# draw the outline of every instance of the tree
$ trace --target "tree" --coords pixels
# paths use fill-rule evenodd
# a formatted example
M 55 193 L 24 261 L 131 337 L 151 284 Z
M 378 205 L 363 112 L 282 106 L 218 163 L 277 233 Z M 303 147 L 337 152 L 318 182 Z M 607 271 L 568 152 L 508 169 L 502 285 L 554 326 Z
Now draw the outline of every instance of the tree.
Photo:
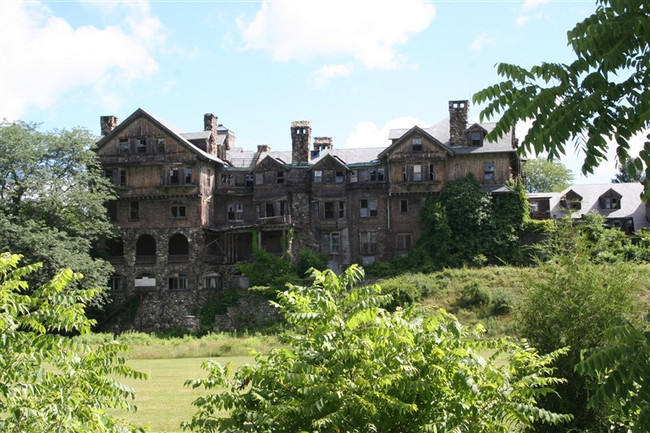
M 104 178 L 101 167 L 94 152 L 94 138 L 89 131 L 81 129 L 41 132 L 36 124 L 17 122 L 12 123 L 2 122 L 0 126 L 0 229 L 4 235 L 0 238 L 0 251 L 13 251 L 21 254 L 30 262 L 43 262 L 42 272 L 30 276 L 30 282 L 34 285 L 43 284 L 61 268 L 69 266 L 83 273 L 86 277 L 80 283 L 86 288 L 105 286 L 113 269 L 108 262 L 92 256 L 92 252 L 110 235 L 112 229 L 104 204 L 115 197 L 115 191 L 109 180 Z
M 606 331 L 603 344 L 593 351 L 574 368 L 580 374 L 599 378 L 599 385 L 596 392 L 590 398 L 589 403 L 590 407 L 596 407 L 605 403 L 613 403 L 615 414 L 610 421 L 616 426 L 635 433 L 645 432 L 650 424 L 650 385 L 648 381 L 650 377 L 650 316 L 647 316 L 644 323 L 641 327 L 636 327 L 631 322 L 627 321 L 617 324 Z
M 523 140 L 521 150 L 540 154 L 546 151 L 552 159 L 565 153 L 565 145 L 575 139 L 586 155 L 581 169 L 584 174 L 591 173 L 606 157 L 608 139 L 616 141 L 618 163 L 628 167 L 633 177 L 642 172 L 650 173 L 650 134 L 638 158 L 630 155 L 630 138 L 639 133 L 647 134 L 650 123 L 650 50 L 647 45 L 650 38 L 650 26 L 648 22 L 650 7 L 648 0 L 597 0 L 598 7 L 595 12 L 568 32 L 568 42 L 577 57 L 571 64 L 553 63 L 542 63 L 527 69 L 515 65 L 502 63 L 497 66 L 497 72 L 507 80 L 486 88 L 474 95 L 474 103 L 489 102 L 481 114 L 482 120 L 503 113 L 493 132 L 488 133 L 488 139 L 500 137 L 519 121 L 532 120 L 532 126 Z M 650 193 L 650 186 L 646 186 L 646 193 Z
M 526 189 L 529 193 L 548 192 L 559 192 L 567 188 L 573 182 L 573 175 L 571 170 L 567 168 L 560 161 L 551 161 L 544 159 L 529 159 L 523 166 L 523 178 Z
M 569 219 L 557 221 L 556 228 L 542 247 L 542 253 L 536 273 L 530 277 L 518 309 L 519 333 L 544 354 L 569 346 L 567 354 L 559 359 L 557 365 L 557 375 L 568 380 L 557 386 L 557 394 L 543 396 L 539 404 L 547 410 L 571 413 L 574 418 L 571 424 L 546 430 L 541 426 L 536 426 L 536 431 L 585 431 L 592 428 L 596 431 L 605 431 L 607 409 L 602 406 L 588 407 L 588 400 L 596 385 L 595 381 L 576 373 L 574 369 L 581 359 L 581 353 L 595 348 L 603 342 L 605 330 L 620 320 L 632 317 L 635 312 L 635 292 L 639 287 L 639 278 L 632 264 L 611 253 L 604 254 L 605 246 L 619 243 L 620 235 L 610 238 L 609 232 L 621 232 L 615 229 L 593 230 L 589 223 L 576 227 Z M 598 224 L 595 218 L 591 223 Z
M 115 342 L 108 343 L 95 347 L 80 343 L 62 334 L 89 332 L 93 323 L 84 314 L 85 304 L 96 295 L 97 290 L 77 289 L 74 284 L 82 276 L 64 268 L 52 280 L 37 288 L 30 290 L 24 278 L 37 269 L 39 265 L 18 266 L 21 256 L 4 253 L 0 255 L 0 325 L 2 332 L 0 343 L 0 431 L 9 432 L 124 432 L 141 430 L 107 414 L 106 408 L 122 408 L 136 410 L 129 400 L 134 398 L 134 389 L 117 382 L 116 377 L 143 378 L 147 376 L 126 366 L 123 352 L 128 348 Z
M 631 183 L 636 182 L 641 183 L 645 183 L 646 178 L 645 173 L 635 172 L 637 173 L 633 176 L 630 175 L 630 172 L 626 166 L 618 164 L 618 171 L 613 179 L 611 179 L 612 183 Z
M 283 348 L 274 349 L 268 356 L 257 355 L 255 365 L 240 367 L 232 376 L 230 367 L 209 361 L 204 364 L 209 377 L 185 383 L 214 391 L 196 399 L 197 413 L 182 427 L 200 432 L 372 432 L 394 432 L 451 431 L 484 433 L 510 431 L 513 425 L 530 426 L 533 420 L 544 420 L 553 424 L 565 421 L 568 417 L 537 409 L 536 398 L 549 392 L 557 380 L 551 376 L 549 365 L 560 353 L 540 357 L 535 351 L 504 340 L 484 340 L 463 328 L 454 317 L 442 311 L 424 316 L 414 307 L 391 314 L 378 307 L 388 301 L 378 285 L 358 286 L 365 273 L 356 264 L 338 276 L 329 270 L 313 272 L 314 282 L 310 287 L 292 286 L 278 296 L 278 305 L 292 329 Z M 494 352 L 487 360 L 480 355 L 487 351 Z M 222 418 L 223 409 L 229 414 Z

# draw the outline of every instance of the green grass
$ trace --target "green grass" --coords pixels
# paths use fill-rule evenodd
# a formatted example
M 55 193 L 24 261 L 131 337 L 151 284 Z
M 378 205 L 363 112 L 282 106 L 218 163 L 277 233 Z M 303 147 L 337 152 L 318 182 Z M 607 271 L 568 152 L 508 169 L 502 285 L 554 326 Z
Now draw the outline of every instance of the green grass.
M 114 414 L 136 425 L 144 427 L 150 432 L 155 433 L 162 432 L 169 433 L 182 431 L 180 425 L 182 421 L 189 421 L 196 410 L 191 403 L 205 391 L 184 386 L 185 380 L 202 378 L 207 376 L 207 371 L 200 368 L 201 364 L 207 358 L 176 358 L 174 359 L 132 359 L 128 364 L 137 370 L 150 374 L 148 381 L 124 380 L 120 381 L 136 388 L 136 398 L 134 402 L 138 409 L 135 413 L 124 411 L 113 411 Z M 250 356 L 235 356 L 231 357 L 213 358 L 225 364 L 231 362 L 237 366 L 254 362 L 254 358 Z

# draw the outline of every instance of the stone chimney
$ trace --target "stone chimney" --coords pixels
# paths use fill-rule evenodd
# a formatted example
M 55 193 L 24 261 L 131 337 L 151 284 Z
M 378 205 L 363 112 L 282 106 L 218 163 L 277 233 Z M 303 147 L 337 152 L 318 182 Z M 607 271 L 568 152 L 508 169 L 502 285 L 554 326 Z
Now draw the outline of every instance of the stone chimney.
M 271 151 L 271 147 L 269 145 L 263 144 L 257 146 L 258 152 L 259 153 L 269 152 Z
M 449 101 L 449 117 L 450 139 L 451 146 L 467 146 L 467 141 L 465 131 L 467 127 L 468 117 L 469 101 L 465 100 L 461 100 L 457 101 Z
M 223 158 L 223 152 L 221 148 L 217 145 L 218 123 L 218 117 L 211 113 L 205 113 L 204 116 L 204 131 L 208 131 L 212 132 L 208 141 L 206 152 L 214 155 L 215 153 L 219 158 Z
M 212 131 L 214 134 L 216 140 L 218 122 L 218 117 L 213 114 L 207 112 L 204 116 L 204 131 Z
M 114 130 L 118 123 L 118 118 L 114 116 L 100 116 L 101 134 L 103 136 L 107 136 L 110 132 Z
M 308 164 L 310 160 L 311 125 L 309 121 L 294 121 L 291 125 L 292 151 L 292 164 Z
M 332 137 L 315 137 L 314 140 L 314 150 L 315 152 L 319 152 L 326 149 L 333 149 L 333 144 Z

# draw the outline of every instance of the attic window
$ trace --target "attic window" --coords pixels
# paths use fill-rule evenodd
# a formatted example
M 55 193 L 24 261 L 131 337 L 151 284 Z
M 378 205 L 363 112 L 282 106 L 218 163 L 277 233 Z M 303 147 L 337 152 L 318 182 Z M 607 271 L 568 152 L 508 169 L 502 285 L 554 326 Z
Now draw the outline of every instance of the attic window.
M 416 151 L 417 152 L 422 151 L 422 138 L 420 137 L 415 137 L 417 138 L 412 138 L 411 142 L 412 144 L 412 151 Z
M 119 153 L 127 153 L 129 149 L 129 143 L 128 139 L 124 138 L 120 138 L 122 139 L 119 139 Z
M 146 139 L 144 138 L 139 138 L 137 141 L 137 145 L 136 147 L 137 153 L 146 153 Z
M 284 172 L 282 171 L 277 171 L 276 174 L 276 183 L 279 184 L 283 184 L 284 182 Z
M 621 202 L 620 198 L 614 195 L 607 195 L 605 196 L 601 196 L 599 200 L 600 202 L 600 207 L 603 209 L 620 209 L 621 207 Z
M 472 132 L 470 135 L 471 146 L 482 146 L 483 142 L 483 134 L 479 132 Z

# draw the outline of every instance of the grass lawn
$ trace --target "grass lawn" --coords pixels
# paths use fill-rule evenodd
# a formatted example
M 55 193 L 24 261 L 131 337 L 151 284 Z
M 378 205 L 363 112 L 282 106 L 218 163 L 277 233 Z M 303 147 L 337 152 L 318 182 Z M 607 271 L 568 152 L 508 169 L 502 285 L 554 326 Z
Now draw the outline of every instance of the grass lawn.
M 126 383 L 136 388 L 136 397 L 135 404 L 138 409 L 136 413 L 115 410 L 115 414 L 137 425 L 145 427 L 151 432 L 181 432 L 180 422 L 190 420 L 195 411 L 191 403 L 204 391 L 183 386 L 186 380 L 207 377 L 207 372 L 199 367 L 206 358 L 178 358 L 176 359 L 136 359 L 129 361 L 129 365 L 138 370 L 149 374 L 148 381 L 122 380 Z M 227 357 L 213 358 L 225 364 L 229 362 L 239 365 L 253 362 L 255 358 L 248 356 Z

